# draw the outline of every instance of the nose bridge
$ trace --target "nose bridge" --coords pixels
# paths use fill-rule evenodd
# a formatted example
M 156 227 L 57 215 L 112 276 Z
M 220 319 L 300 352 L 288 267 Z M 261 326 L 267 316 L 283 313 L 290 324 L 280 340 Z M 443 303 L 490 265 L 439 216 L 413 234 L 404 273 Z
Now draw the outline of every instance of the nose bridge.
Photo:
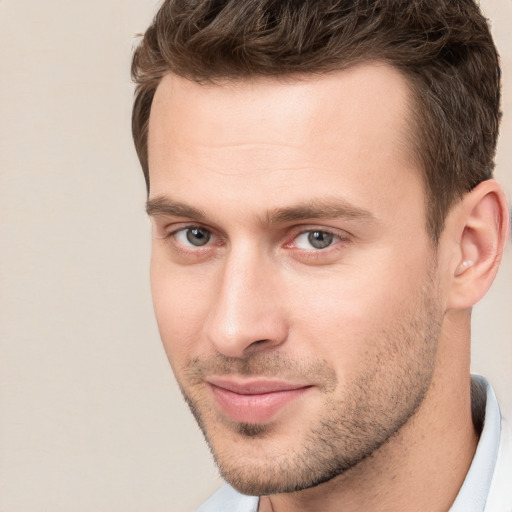
M 261 342 L 257 345 L 262 348 L 276 345 L 284 341 L 286 334 L 286 322 L 277 303 L 277 278 L 275 264 L 251 243 L 246 243 L 230 251 L 220 274 L 212 307 L 205 326 L 207 336 L 218 352 L 230 357 L 243 357 L 247 349 L 256 342 Z

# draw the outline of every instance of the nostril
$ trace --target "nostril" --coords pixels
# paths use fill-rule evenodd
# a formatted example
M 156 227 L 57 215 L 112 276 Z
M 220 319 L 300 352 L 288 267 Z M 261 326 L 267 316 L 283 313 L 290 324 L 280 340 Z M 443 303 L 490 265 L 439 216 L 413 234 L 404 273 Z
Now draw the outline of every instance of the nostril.
M 274 342 L 270 339 L 261 339 L 253 342 L 247 346 L 244 352 L 246 356 L 247 355 L 255 353 L 259 351 L 270 349 L 272 346 L 280 344 Z
M 252 347 L 256 347 L 260 345 L 270 341 L 271 340 L 265 339 L 260 339 L 262 340 L 257 340 L 252 343 L 251 344 L 248 348 Z

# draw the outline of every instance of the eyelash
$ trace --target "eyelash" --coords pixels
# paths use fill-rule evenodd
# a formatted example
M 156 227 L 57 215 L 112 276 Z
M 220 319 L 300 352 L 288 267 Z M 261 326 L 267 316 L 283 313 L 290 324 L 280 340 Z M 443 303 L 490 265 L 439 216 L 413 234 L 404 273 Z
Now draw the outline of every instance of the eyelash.
M 311 235 L 315 233 L 319 233 L 332 237 L 334 240 L 328 245 L 324 247 L 320 248 L 316 247 L 312 247 L 309 249 L 303 249 L 299 247 L 296 249 L 301 250 L 309 250 L 313 252 L 317 252 L 326 250 L 337 242 L 342 241 L 342 237 L 334 232 L 324 229 L 307 229 L 309 230 L 304 230 L 294 235 L 292 241 L 293 242 L 297 243 L 297 240 L 304 235 Z M 284 246 L 293 248 L 290 242 Z M 310 245 L 311 243 L 310 239 L 309 241 Z
M 177 251 L 186 254 L 202 254 L 209 250 L 212 245 L 220 246 L 224 244 L 224 238 L 213 231 L 212 230 L 197 224 L 186 225 L 170 232 L 163 237 L 170 242 Z M 211 239 L 207 241 L 204 246 L 187 245 L 180 243 L 177 239 L 178 234 L 193 230 L 194 229 L 199 229 L 208 232 L 213 239 L 218 239 L 218 243 L 212 244 Z
M 312 260 L 323 257 L 335 250 L 340 243 L 345 244 L 349 242 L 349 238 L 336 231 L 323 228 L 322 229 L 311 227 L 312 228 L 298 230 L 288 237 L 288 241 L 281 246 L 287 249 L 300 252 L 302 257 L 308 259 Z M 197 224 L 185 225 L 166 234 L 164 238 L 170 241 L 176 250 L 183 254 L 202 256 L 213 246 L 222 246 L 225 242 L 225 238 L 214 231 L 210 229 Z M 333 242 L 324 248 L 316 248 L 312 247 L 309 249 L 294 247 L 293 244 L 300 236 L 316 232 L 333 237 Z M 198 229 L 203 230 L 209 233 L 213 239 L 218 241 L 214 243 L 209 240 L 202 246 L 186 245 L 177 241 L 177 237 L 180 233 L 184 233 L 194 229 Z
M 289 239 L 290 241 L 284 244 L 284 247 L 299 254 L 302 261 L 311 264 L 320 264 L 324 265 L 336 261 L 331 259 L 339 250 L 345 247 L 350 242 L 348 234 L 343 234 L 334 230 L 330 230 L 325 228 L 321 229 L 312 227 L 311 228 L 299 230 L 291 235 Z M 303 235 L 315 232 L 320 232 L 327 235 L 331 235 L 334 239 L 333 243 L 322 249 L 316 249 L 312 247 L 309 249 L 304 249 L 294 246 L 298 238 Z

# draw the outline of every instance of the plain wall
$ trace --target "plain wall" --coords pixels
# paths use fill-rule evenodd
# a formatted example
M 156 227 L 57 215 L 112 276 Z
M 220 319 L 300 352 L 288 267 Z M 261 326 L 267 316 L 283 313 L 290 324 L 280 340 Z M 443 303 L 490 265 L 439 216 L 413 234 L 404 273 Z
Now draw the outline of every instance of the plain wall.
M 159 340 L 152 311 L 148 279 L 150 227 L 144 213 L 145 188 L 130 137 L 130 113 L 133 89 L 128 73 L 135 34 L 144 31 L 158 4 L 141 0 L 0 0 L 0 344 L 0 512 L 163 512 L 192 510 L 220 484 L 203 439 L 179 394 Z M 509 244 L 500 274 L 490 295 L 474 310 L 473 370 L 491 378 L 506 413 L 512 414 L 512 250 Z M 493 26 L 504 69 L 504 115 L 496 175 L 512 197 L 512 0 L 486 0 L 481 3 Z

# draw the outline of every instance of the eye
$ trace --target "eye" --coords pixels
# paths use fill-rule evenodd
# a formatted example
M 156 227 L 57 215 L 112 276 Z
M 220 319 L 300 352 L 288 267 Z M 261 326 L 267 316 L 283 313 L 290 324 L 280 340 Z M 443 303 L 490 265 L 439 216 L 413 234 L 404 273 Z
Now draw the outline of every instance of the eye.
M 297 236 L 294 244 L 296 248 L 309 250 L 312 249 L 319 250 L 327 248 L 335 242 L 339 241 L 341 238 L 327 231 L 316 230 L 312 230 L 304 232 Z
M 206 245 L 210 240 L 212 236 L 211 232 L 206 229 L 196 226 L 192 226 L 178 230 L 173 234 L 177 242 L 185 246 L 191 246 L 200 247 Z

